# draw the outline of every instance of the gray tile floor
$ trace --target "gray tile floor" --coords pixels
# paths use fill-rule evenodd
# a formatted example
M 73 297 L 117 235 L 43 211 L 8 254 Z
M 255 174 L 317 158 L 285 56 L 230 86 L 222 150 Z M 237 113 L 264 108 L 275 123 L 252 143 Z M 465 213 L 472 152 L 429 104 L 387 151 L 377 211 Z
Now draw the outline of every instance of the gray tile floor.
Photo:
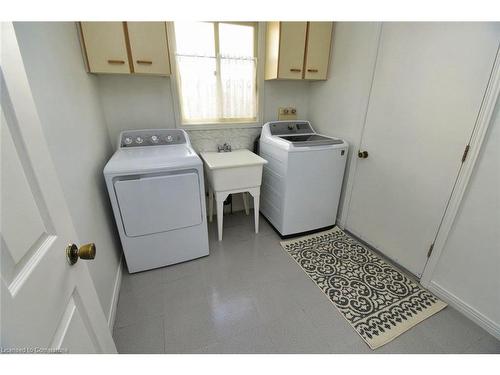
M 119 299 L 114 334 L 119 353 L 500 353 L 500 342 L 452 308 L 448 307 L 377 350 L 372 351 L 349 325 L 321 291 L 282 249 L 279 243 L 280 239 L 262 216 L 260 221 L 261 231 L 256 235 L 253 231 L 253 215 L 247 216 L 241 213 L 225 216 L 223 242 L 216 241 L 216 222 L 209 224 L 210 256 L 165 268 L 130 275 L 125 270 Z

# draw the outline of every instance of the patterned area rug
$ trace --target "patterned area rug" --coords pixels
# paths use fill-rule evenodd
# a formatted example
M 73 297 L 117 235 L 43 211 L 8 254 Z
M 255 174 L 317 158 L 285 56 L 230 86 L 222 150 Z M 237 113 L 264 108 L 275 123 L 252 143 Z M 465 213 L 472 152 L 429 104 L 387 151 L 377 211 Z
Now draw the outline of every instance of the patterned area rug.
M 303 269 L 307 274 L 329 298 L 355 330 L 371 348 L 375 349 L 389 342 L 415 325 L 446 307 L 447 305 L 379 256 L 349 236 L 340 229 L 336 228 L 308 236 L 281 242 L 282 247 Z

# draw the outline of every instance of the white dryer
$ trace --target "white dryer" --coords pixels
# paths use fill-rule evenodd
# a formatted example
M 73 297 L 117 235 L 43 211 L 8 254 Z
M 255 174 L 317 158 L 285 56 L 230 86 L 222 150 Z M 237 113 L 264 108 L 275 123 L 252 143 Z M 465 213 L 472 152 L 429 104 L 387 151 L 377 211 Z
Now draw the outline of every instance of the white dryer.
M 104 175 L 124 253 L 129 272 L 132 273 L 177 263 L 208 255 L 209 251 L 205 201 L 205 194 L 202 162 L 192 147 L 186 132 L 178 129 L 156 129 L 154 130 L 143 130 L 125 131 L 120 134 L 118 149 L 104 168 Z
M 324 136 L 316 133 L 308 121 L 276 121 L 267 123 L 263 126 L 259 143 L 259 154 L 269 162 L 264 166 L 261 190 L 261 212 L 279 232 L 283 236 L 318 230 L 335 225 L 344 172 L 347 156 L 348 144 L 341 139 Z

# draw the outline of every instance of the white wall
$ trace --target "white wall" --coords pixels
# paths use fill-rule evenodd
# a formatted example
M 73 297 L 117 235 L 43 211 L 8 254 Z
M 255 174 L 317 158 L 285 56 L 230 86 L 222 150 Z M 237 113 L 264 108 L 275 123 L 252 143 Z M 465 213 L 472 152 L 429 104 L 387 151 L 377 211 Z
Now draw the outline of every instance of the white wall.
M 130 129 L 169 128 L 175 128 L 175 122 L 170 84 L 170 79 L 166 77 L 134 76 L 122 75 L 109 75 L 104 74 L 94 76 L 98 83 L 98 90 L 100 95 L 105 118 L 111 141 L 115 148 L 120 131 Z
M 95 260 L 89 263 L 89 268 L 105 314 L 109 313 L 119 262 L 120 247 L 105 188 L 102 170 L 112 151 L 99 99 L 96 78 L 85 73 L 75 23 L 15 23 L 15 28 L 26 70 L 43 129 L 47 137 L 48 144 L 70 211 L 78 237 L 73 240 L 78 244 L 95 241 L 97 248 L 97 255 Z
M 488 131 L 473 173 L 451 231 L 432 277 L 431 283 L 464 305 L 474 314 L 487 321 L 491 331 L 496 331 L 496 335 L 500 340 L 500 201 L 500 99 L 496 108 L 496 113 Z
M 376 57 L 380 27 L 380 23 L 342 22 L 334 23 L 334 36 L 332 42 L 332 46 L 328 80 L 324 81 L 311 83 L 309 94 L 309 118 L 317 131 L 324 134 L 345 139 L 349 144 L 349 150 L 338 214 L 339 219 L 347 206 L 345 195 L 346 191 L 350 190 L 353 180 L 355 163 L 359 144 L 364 124 Z
M 297 110 L 297 115 L 298 119 L 308 119 L 310 115 L 309 102 L 310 82 L 306 81 L 265 81 L 264 86 L 264 108 L 263 115 L 264 123 L 269 121 L 278 120 L 278 107 L 295 106 Z
M 99 75 L 97 79 L 107 126 L 114 148 L 120 132 L 127 129 L 156 128 L 175 128 L 175 122 L 171 86 L 173 78 L 117 75 Z M 309 115 L 308 104 L 309 82 L 299 81 L 265 81 L 264 86 L 263 123 L 273 120 L 277 120 L 278 107 L 291 105 L 296 106 L 300 118 L 307 119 Z M 200 151 L 216 150 L 217 143 L 229 142 L 234 148 L 251 147 L 256 136 L 261 133 L 257 128 L 236 129 L 228 127 L 215 130 L 191 130 L 190 134 L 195 148 Z

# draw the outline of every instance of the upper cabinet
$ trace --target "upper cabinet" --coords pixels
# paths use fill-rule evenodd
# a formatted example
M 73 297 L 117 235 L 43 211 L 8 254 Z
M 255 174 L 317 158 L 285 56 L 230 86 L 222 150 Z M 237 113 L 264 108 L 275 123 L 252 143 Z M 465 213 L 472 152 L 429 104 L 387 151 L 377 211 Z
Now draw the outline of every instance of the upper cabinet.
M 88 69 L 91 73 L 143 74 L 162 75 L 170 75 L 171 71 L 169 59 L 166 22 L 81 22 L 80 25 L 82 45 Z
M 333 22 L 268 22 L 267 26 L 266 41 L 266 55 L 265 78 L 267 80 L 275 79 L 316 80 L 326 80 L 330 53 L 331 41 Z
M 171 72 L 168 51 L 167 31 L 165 22 L 127 22 L 130 45 L 130 49 L 133 63 L 134 72 L 139 73 L 165 75 L 169 75 Z
M 130 69 L 126 39 L 125 26 L 124 22 L 81 22 L 82 43 L 89 71 L 93 73 L 130 73 Z
M 308 29 L 304 69 L 304 78 L 311 80 L 326 80 L 329 62 L 333 22 L 308 22 Z
M 266 43 L 266 79 L 303 79 L 303 68 L 307 30 L 307 22 L 268 22 L 267 26 Z

